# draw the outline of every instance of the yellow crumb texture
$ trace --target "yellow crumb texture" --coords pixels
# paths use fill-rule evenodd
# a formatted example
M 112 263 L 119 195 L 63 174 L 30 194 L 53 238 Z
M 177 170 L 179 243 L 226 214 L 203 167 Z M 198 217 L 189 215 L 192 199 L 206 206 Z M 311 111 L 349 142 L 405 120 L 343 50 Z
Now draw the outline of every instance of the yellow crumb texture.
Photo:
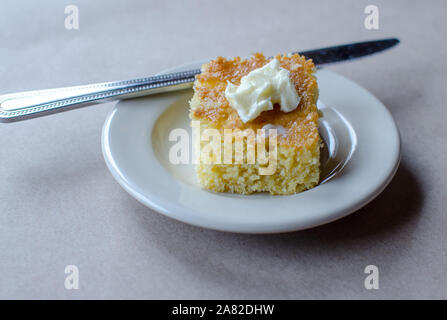
M 237 113 L 229 104 L 225 96 L 227 81 L 239 86 L 242 77 L 268 63 L 269 59 L 256 52 L 250 59 L 242 59 L 238 57 L 231 59 L 220 57 L 202 66 L 202 73 L 196 77 L 194 85 L 194 95 L 190 102 L 190 120 L 200 121 L 201 132 L 206 129 L 217 129 L 224 137 L 224 129 L 251 129 L 255 132 L 267 125 L 282 126 L 286 132 L 277 136 L 277 163 L 275 172 L 270 175 L 260 175 L 259 167 L 266 167 L 256 162 L 252 164 L 238 164 L 234 162 L 230 164 L 208 164 L 201 161 L 196 166 L 198 181 L 203 188 L 219 192 L 228 192 L 244 194 L 263 192 L 280 195 L 294 194 L 314 187 L 318 184 L 320 175 L 320 137 L 318 131 L 318 124 L 319 114 L 316 104 L 318 97 L 318 88 L 316 79 L 314 75 L 315 69 L 313 62 L 297 54 L 274 56 L 279 60 L 281 67 L 290 71 L 290 76 L 300 98 L 300 103 L 296 109 L 287 113 L 281 111 L 279 105 L 275 105 L 273 110 L 263 112 L 255 119 L 246 123 L 242 122 Z M 244 151 L 247 146 L 248 140 L 244 140 Z

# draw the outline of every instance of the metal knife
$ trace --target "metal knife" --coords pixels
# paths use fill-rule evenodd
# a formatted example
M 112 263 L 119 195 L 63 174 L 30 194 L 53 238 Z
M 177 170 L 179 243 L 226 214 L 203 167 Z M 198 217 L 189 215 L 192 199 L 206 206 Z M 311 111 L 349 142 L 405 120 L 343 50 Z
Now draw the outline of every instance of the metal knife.
M 200 73 L 200 68 L 188 71 L 166 74 L 145 78 L 121 81 L 117 81 L 70 87 L 14 93 L 0 96 L 0 122 L 12 122 L 64 111 L 112 100 L 124 99 L 164 92 L 174 91 L 192 87 L 196 75 Z M 399 40 L 395 38 L 361 42 L 300 52 L 298 53 L 313 60 L 316 65 L 320 65 L 350 60 L 369 55 L 388 49 L 398 44 Z

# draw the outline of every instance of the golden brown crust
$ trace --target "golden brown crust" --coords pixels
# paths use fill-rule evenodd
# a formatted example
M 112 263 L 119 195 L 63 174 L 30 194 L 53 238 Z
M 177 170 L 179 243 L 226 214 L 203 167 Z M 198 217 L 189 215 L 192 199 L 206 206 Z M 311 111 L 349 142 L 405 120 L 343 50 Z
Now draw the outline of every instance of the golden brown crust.
M 263 112 L 255 119 L 247 123 L 243 123 L 234 109 L 229 104 L 224 95 L 228 80 L 234 84 L 239 85 L 242 77 L 266 64 L 270 61 L 260 53 L 256 53 L 249 59 L 242 59 L 238 57 L 230 60 L 220 57 L 210 62 L 202 67 L 202 73 L 196 77 L 196 81 L 194 86 L 195 94 L 193 100 L 197 102 L 192 107 L 190 115 L 192 119 L 206 121 L 213 127 L 219 129 L 227 128 L 260 130 L 265 124 L 281 125 L 289 131 L 287 135 L 278 137 L 279 143 L 295 147 L 308 146 L 318 142 L 318 111 L 316 105 L 318 94 L 318 88 L 316 78 L 314 77 L 315 67 L 312 61 L 296 54 L 288 56 L 282 55 L 276 55 L 282 67 L 290 71 L 291 79 L 301 99 L 299 105 L 294 111 L 288 113 L 282 112 L 277 104 L 273 110 Z

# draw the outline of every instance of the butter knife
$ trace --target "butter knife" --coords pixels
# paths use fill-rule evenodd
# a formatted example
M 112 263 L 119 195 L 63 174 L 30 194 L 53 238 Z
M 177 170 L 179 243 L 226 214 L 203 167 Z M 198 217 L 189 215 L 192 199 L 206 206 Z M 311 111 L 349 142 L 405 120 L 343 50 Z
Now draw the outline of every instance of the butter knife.
M 86 85 L 61 88 L 13 93 L 0 96 L 0 122 L 11 122 L 23 120 L 82 107 L 107 101 L 131 98 L 159 93 L 191 88 L 196 75 L 200 73 L 200 69 L 160 75 L 151 77 L 129 80 L 108 82 Z M 399 40 L 395 38 L 361 42 L 300 52 L 298 53 L 313 60 L 316 65 L 320 65 L 350 60 L 370 55 L 390 48 L 398 44 Z

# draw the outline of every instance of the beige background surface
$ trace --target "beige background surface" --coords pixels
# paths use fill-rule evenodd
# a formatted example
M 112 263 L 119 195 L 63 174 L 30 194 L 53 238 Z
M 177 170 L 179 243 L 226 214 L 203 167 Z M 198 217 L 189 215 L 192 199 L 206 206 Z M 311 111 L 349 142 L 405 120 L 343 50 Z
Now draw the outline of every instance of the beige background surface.
M 374 57 L 329 67 L 371 90 L 390 109 L 401 131 L 403 146 L 402 164 L 395 178 L 384 192 L 373 202 L 349 217 L 328 225 L 303 232 L 265 236 L 229 234 L 201 229 L 171 220 L 144 207 L 122 190 L 109 173 L 103 161 L 100 148 L 101 127 L 112 103 L 14 124 L 0 124 L 0 298 L 385 298 L 447 298 L 446 136 L 447 90 L 446 1 L 159 1 L 35 1 L 1 0 L 0 5 L 0 88 L 1 93 L 147 76 L 173 66 L 216 56 L 246 55 L 256 51 L 272 54 L 397 35 L 403 42 L 398 48 Z M 367 4 L 377 4 L 380 10 L 380 31 L 370 31 L 363 27 L 364 9 Z M 69 31 L 64 28 L 64 9 L 67 4 L 77 4 L 80 11 L 80 29 Z M 364 290 L 364 267 L 371 263 L 380 268 L 380 290 Z M 64 266 L 76 264 L 80 272 L 80 290 L 64 289 Z

